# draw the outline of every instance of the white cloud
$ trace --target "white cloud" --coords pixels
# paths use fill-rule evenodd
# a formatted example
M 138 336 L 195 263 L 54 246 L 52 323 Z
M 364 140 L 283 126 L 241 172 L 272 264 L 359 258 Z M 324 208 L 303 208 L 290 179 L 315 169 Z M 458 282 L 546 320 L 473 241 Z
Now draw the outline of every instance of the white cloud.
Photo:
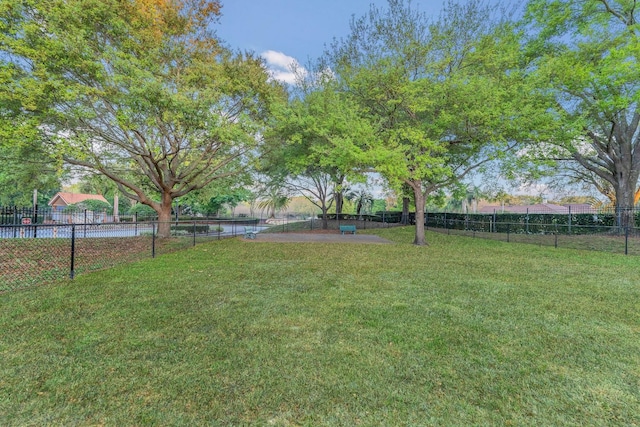
M 301 66 L 296 59 L 281 52 L 269 50 L 262 53 L 261 56 L 266 62 L 269 73 L 273 79 L 290 84 L 295 84 L 297 75 L 305 75 L 307 72 L 305 68 Z

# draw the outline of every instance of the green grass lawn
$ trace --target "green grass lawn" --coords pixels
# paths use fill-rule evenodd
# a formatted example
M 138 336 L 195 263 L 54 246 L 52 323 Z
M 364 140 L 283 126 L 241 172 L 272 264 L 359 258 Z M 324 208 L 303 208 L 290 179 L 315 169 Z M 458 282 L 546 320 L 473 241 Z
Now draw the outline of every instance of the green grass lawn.
M 526 245 L 428 233 L 429 247 L 414 247 L 412 228 L 392 228 L 374 232 L 398 243 L 393 245 L 322 244 L 271 244 L 234 239 L 198 245 L 194 248 L 43 287 L 0 295 L 0 425 L 273 425 L 277 426 L 554 425 L 640 425 L 640 262 L 636 257 Z

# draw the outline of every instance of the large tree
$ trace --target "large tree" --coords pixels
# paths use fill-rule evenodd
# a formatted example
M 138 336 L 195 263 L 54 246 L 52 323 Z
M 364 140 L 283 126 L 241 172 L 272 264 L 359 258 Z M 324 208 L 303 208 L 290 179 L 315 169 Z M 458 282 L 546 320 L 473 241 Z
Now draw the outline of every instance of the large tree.
M 365 179 L 362 173 L 363 159 L 363 145 L 376 138 L 371 125 L 360 116 L 358 105 L 342 94 L 337 88 L 332 74 L 324 71 L 321 66 L 316 72 L 299 80 L 297 92 L 286 107 L 277 114 L 276 124 L 272 128 L 269 137 L 271 144 L 266 146 L 267 150 L 263 170 L 292 191 L 300 193 L 315 205 L 322 211 L 323 228 L 328 228 L 328 210 L 335 204 L 337 214 L 341 213 L 347 179 L 356 181 Z
M 551 157 L 570 163 L 567 168 L 576 178 L 593 183 L 603 193 L 610 190 L 618 212 L 620 226 L 633 226 L 632 213 L 638 191 L 638 179 L 640 175 L 640 112 L 637 107 L 640 96 L 640 48 L 638 20 L 640 14 L 636 1 L 620 0 L 531 0 L 528 5 L 528 21 L 532 35 L 528 51 L 534 59 L 539 88 L 553 97 L 548 107 L 554 111 L 558 127 L 548 136 L 549 148 L 553 148 Z
M 498 10 L 473 0 L 461 5 L 448 3 L 440 19 L 434 22 L 403 0 L 390 0 L 388 10 L 372 6 L 367 16 L 352 20 L 350 37 L 334 42 L 327 59 L 344 89 L 378 131 L 377 138 L 370 140 L 363 150 L 374 167 L 388 179 L 395 189 L 405 185 L 412 189 L 416 208 L 416 231 L 414 244 L 425 245 L 424 210 L 427 196 L 463 179 L 491 159 L 503 155 L 513 147 L 511 140 L 519 128 L 519 120 L 528 113 L 516 103 L 522 84 L 517 68 L 518 40 L 509 23 L 498 18 Z
M 216 0 L 3 0 L 0 4 L 0 65 L 3 78 L 10 83 L 13 93 L 22 93 L 26 99 L 21 108 L 25 116 L 36 118 L 41 135 L 62 154 L 66 162 L 103 174 L 113 180 L 125 196 L 154 208 L 161 222 L 160 235 L 168 235 L 173 200 L 216 180 L 242 171 L 248 164 L 247 158 L 256 147 L 271 104 L 279 99 L 282 88 L 270 81 L 261 60 L 246 54 L 233 54 L 220 43 L 211 29 L 220 12 L 220 3 Z

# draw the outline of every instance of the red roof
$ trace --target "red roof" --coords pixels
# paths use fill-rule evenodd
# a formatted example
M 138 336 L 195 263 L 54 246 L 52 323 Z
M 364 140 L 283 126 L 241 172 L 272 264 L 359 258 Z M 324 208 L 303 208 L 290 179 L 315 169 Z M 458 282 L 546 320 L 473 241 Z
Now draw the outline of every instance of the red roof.
M 87 200 L 96 200 L 108 203 L 108 201 L 101 195 L 76 193 L 58 192 L 48 203 L 49 206 L 54 206 L 67 205 L 80 203 Z

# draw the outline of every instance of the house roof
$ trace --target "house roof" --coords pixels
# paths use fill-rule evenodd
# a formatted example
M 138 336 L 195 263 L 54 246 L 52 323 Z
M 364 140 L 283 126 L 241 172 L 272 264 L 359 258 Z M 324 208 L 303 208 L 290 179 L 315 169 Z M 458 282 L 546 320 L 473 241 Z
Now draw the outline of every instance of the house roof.
M 88 194 L 76 193 L 58 192 L 48 203 L 49 207 L 57 203 L 55 202 L 62 201 L 65 205 L 76 204 L 88 200 L 96 200 L 108 203 L 108 202 L 102 195 Z

